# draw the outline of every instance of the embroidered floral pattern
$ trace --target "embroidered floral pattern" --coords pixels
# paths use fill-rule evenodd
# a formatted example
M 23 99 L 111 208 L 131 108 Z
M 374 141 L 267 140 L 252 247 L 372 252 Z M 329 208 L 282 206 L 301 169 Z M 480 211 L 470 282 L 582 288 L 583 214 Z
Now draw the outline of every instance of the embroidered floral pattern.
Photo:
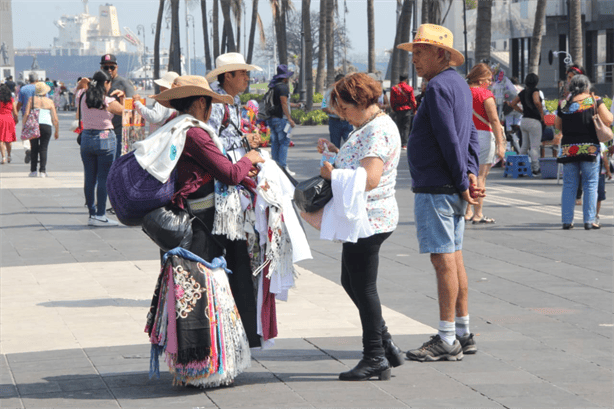
M 562 152 L 561 157 L 569 157 L 583 155 L 590 155 L 595 156 L 598 152 L 598 146 L 591 144 L 573 144 L 569 145 L 562 145 Z
M 367 200 L 367 210 L 371 226 L 375 234 L 392 231 L 396 228 L 399 216 L 395 193 L 396 178 L 401 146 L 398 128 L 388 115 L 376 118 L 360 130 L 351 133 L 346 143 L 342 146 L 335 163 L 339 169 L 356 169 L 361 166 L 360 161 L 368 157 L 376 157 L 381 159 L 384 163 L 383 171 L 379 185 L 368 193 Z
M 185 271 L 182 266 L 177 266 L 175 270 L 175 286 L 176 306 L 177 318 L 186 318 L 193 309 L 198 301 L 206 291 L 194 278 L 190 276 L 189 272 Z

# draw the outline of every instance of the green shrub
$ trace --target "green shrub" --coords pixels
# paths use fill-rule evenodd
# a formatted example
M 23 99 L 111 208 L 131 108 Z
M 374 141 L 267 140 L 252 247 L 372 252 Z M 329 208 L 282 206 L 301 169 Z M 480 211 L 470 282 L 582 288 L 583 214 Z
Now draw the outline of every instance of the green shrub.
M 240 96 L 241 104 L 246 104 L 249 100 L 253 99 L 259 102 L 261 102 L 264 97 L 264 94 L 255 94 L 250 93 L 246 94 L 241 94 Z
M 298 109 L 299 110 L 294 110 L 291 112 L 291 116 L 293 120 L 296 124 L 303 124 L 304 121 L 306 116 L 308 115 L 305 111 Z
M 314 93 L 313 98 L 313 102 L 316 103 L 321 103 L 323 100 L 323 95 L 319 93 Z
M 328 122 L 328 115 L 322 111 L 320 110 L 317 110 L 306 113 L 304 120 L 303 125 L 320 125 L 327 124 Z

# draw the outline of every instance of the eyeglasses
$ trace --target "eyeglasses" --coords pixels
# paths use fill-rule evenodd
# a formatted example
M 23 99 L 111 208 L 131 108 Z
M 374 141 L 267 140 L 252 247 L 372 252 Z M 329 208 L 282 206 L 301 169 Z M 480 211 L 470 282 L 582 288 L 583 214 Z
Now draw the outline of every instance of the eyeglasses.
M 115 70 L 117 66 L 115 65 L 105 65 L 101 66 L 102 69 L 106 71 L 111 71 Z

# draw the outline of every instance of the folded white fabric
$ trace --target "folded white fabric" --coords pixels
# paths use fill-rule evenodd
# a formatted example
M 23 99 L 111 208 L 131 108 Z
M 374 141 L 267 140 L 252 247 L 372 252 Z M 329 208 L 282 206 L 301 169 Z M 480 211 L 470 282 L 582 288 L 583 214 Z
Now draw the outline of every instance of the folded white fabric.
M 186 135 L 187 131 L 193 127 L 198 127 L 207 131 L 217 145 L 219 142 L 215 130 L 207 124 L 198 120 L 190 115 L 181 115 L 166 124 L 158 129 L 145 140 L 134 143 L 135 151 L 135 158 L 142 168 L 161 182 L 164 183 L 168 180 L 180 157 L 184 148 Z M 218 147 L 222 151 L 221 143 Z
M 333 197 L 325 207 L 323 212 L 320 238 L 326 240 L 348 242 L 355 243 L 358 239 L 373 235 L 373 231 L 370 225 L 366 205 L 367 196 L 366 187 L 366 171 L 362 166 L 357 169 L 336 169 L 331 172 L 331 184 L 333 192 Z

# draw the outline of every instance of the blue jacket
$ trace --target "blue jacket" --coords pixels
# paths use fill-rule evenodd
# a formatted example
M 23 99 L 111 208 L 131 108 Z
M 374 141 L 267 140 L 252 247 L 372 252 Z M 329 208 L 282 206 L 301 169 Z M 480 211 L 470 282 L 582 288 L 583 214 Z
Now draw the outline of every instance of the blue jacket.
M 472 119 L 473 107 L 472 94 L 466 82 L 454 69 L 451 68 L 440 73 L 429 82 L 423 99 L 415 116 L 412 131 L 409 137 L 407 146 L 409 166 L 412 179 L 412 188 L 416 191 L 428 191 L 430 187 L 433 193 L 441 193 L 440 188 L 461 192 L 469 188 L 468 172 L 478 175 L 478 166 L 479 142 L 477 132 Z

